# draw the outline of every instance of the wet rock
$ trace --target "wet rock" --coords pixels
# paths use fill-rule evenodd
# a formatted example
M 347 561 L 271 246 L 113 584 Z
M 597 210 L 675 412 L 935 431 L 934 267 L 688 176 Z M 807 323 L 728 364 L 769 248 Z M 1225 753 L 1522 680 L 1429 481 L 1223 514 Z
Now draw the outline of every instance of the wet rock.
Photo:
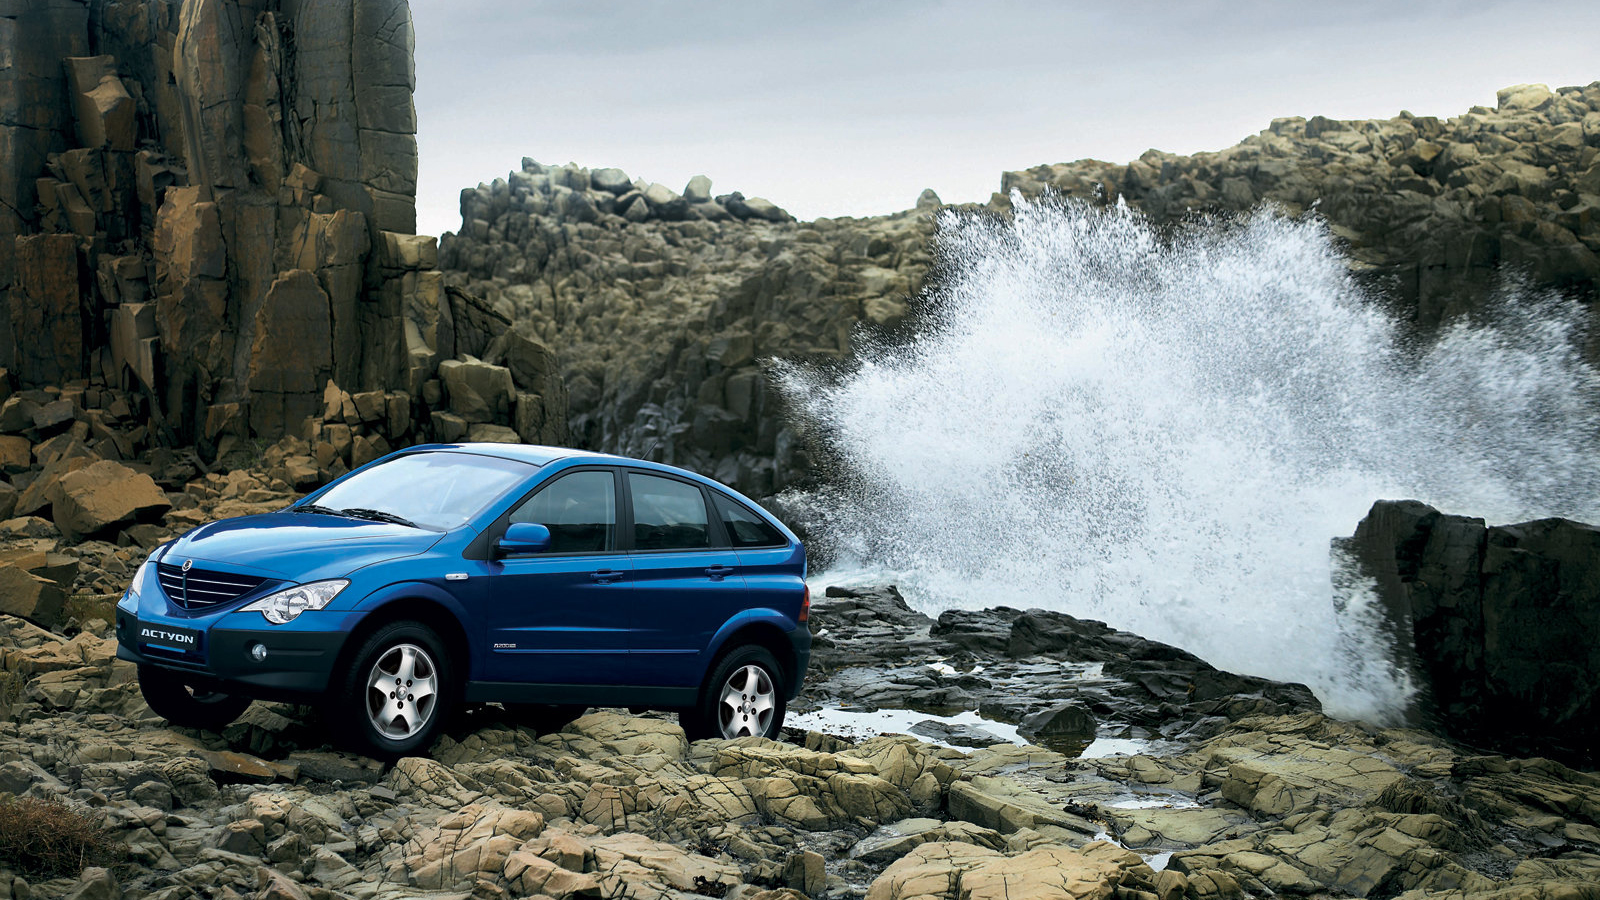
M 1028 716 L 1018 726 L 1019 733 L 1028 738 L 1050 738 L 1089 741 L 1095 737 L 1096 722 L 1092 713 L 1081 704 L 1068 702 L 1056 705 Z
M 1396 663 L 1413 672 L 1426 686 L 1423 717 L 1435 716 L 1450 732 L 1485 746 L 1532 750 L 1589 763 L 1600 745 L 1600 685 L 1600 596 L 1595 593 L 1595 560 L 1600 557 L 1600 528 L 1558 519 L 1487 528 L 1481 519 L 1447 515 L 1416 501 L 1379 501 L 1358 526 L 1354 536 L 1335 545 L 1353 559 L 1359 573 L 1376 581 L 1388 622 L 1402 647 Z

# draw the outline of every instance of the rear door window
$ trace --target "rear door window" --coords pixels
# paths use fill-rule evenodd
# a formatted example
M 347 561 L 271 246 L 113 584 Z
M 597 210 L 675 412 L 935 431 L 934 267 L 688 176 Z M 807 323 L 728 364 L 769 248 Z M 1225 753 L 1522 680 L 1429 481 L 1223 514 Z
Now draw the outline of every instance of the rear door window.
M 763 517 L 729 497 L 713 491 L 713 502 L 729 540 L 734 548 L 749 548 L 783 546 L 787 544 L 786 537 Z
M 682 481 L 637 473 L 629 473 L 628 478 L 633 515 L 633 549 L 641 551 L 707 549 L 711 546 L 709 518 L 704 497 L 699 486 Z
M 601 552 L 616 550 L 616 528 L 617 520 L 614 474 L 610 471 L 581 471 L 562 476 L 520 504 L 510 515 L 509 523 L 536 523 L 545 525 L 551 531 L 551 553 Z

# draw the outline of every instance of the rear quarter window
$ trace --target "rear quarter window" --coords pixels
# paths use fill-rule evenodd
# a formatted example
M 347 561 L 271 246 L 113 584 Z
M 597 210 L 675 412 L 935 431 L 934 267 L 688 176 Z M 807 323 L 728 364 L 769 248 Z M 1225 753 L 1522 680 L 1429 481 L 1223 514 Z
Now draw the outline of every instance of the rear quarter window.
M 738 502 L 713 490 L 713 503 L 733 548 L 748 548 L 782 546 L 787 545 L 787 538 L 762 516 Z

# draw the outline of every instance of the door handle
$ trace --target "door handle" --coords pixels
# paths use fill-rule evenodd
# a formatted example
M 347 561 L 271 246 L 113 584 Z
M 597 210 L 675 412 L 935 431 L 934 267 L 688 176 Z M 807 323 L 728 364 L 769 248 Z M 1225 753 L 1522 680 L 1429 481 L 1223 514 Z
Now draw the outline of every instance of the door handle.
M 735 571 L 733 567 L 719 565 L 715 565 L 704 570 L 706 575 L 713 581 L 720 581 Z
M 625 573 L 621 571 L 607 569 L 603 569 L 592 573 L 590 577 L 594 582 L 602 584 L 608 584 L 622 579 Z

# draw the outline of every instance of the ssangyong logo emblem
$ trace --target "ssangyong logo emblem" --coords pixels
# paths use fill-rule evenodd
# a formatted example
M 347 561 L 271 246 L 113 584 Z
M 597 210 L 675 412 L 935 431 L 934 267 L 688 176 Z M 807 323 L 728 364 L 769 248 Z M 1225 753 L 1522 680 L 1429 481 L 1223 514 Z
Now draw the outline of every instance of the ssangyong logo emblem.
M 192 645 L 196 643 L 196 636 L 192 634 L 186 634 L 145 627 L 141 631 L 141 637 L 150 640 L 161 641 Z
M 181 568 L 183 572 L 187 573 L 191 568 L 193 563 L 192 559 L 187 559 L 183 564 Z

